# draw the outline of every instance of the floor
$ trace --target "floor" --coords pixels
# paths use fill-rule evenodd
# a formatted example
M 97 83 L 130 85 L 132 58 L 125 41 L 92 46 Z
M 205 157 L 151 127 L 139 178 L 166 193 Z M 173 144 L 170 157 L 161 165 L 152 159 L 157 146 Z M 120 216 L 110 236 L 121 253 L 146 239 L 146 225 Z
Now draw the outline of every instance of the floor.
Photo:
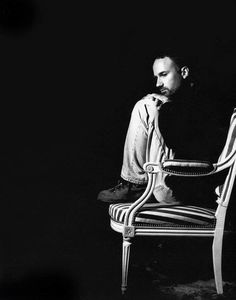
M 69 180 L 54 178 L 25 178 L 9 178 L 4 183 L 1 193 L 1 221 L 2 245 L 0 249 L 2 253 L 0 279 L 0 300 L 10 300 L 27 299 L 31 300 L 42 299 L 48 300 L 61 299 L 71 300 L 78 299 L 88 300 L 145 299 L 236 299 L 236 272 L 235 235 L 227 236 L 224 241 L 223 268 L 225 295 L 220 297 L 215 294 L 211 256 L 211 244 L 209 239 L 186 238 L 151 238 L 141 237 L 136 239 L 132 245 L 129 278 L 129 288 L 126 296 L 122 298 L 120 291 L 121 269 L 121 236 L 110 228 L 107 211 L 108 206 L 96 201 L 98 186 L 92 184 L 79 186 L 76 178 Z

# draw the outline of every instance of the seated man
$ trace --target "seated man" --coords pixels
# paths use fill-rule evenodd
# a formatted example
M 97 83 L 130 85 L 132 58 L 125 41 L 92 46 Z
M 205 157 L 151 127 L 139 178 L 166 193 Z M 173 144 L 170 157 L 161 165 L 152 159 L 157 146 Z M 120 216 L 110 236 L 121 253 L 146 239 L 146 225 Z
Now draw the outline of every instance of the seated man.
M 186 139 L 190 138 L 194 139 L 195 130 L 198 122 L 199 125 L 201 118 L 191 119 L 193 115 L 189 113 L 194 111 L 193 95 L 194 85 L 191 79 L 191 67 L 179 58 L 168 54 L 163 54 L 155 58 L 153 65 L 153 73 L 156 79 L 156 84 L 157 92 L 148 95 L 136 103 L 133 109 L 125 141 L 123 157 L 123 163 L 121 171 L 121 178 L 115 187 L 101 191 L 98 195 L 98 200 L 109 203 L 132 202 L 139 198 L 145 190 L 147 183 L 147 175 L 143 169 L 143 164 L 148 161 L 155 162 L 162 162 L 167 159 L 173 159 L 176 155 L 176 151 L 180 153 L 179 149 L 184 149 L 182 155 L 187 152 L 186 143 Z M 175 194 L 171 181 L 166 180 L 169 175 L 159 173 L 157 179 L 153 194 L 151 201 L 158 202 L 165 205 L 174 205 L 180 203 Z M 192 130 L 189 131 L 189 124 L 192 124 Z M 185 139 L 185 147 L 181 143 Z M 197 157 L 192 158 L 197 160 Z

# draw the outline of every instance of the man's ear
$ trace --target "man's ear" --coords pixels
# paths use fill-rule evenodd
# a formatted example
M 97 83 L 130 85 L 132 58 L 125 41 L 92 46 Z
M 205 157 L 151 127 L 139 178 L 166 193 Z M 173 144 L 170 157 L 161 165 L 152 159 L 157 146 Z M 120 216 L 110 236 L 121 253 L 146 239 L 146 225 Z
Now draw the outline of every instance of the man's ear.
M 189 68 L 186 66 L 185 66 L 181 68 L 181 75 L 183 78 L 184 79 L 188 77 L 189 75 Z

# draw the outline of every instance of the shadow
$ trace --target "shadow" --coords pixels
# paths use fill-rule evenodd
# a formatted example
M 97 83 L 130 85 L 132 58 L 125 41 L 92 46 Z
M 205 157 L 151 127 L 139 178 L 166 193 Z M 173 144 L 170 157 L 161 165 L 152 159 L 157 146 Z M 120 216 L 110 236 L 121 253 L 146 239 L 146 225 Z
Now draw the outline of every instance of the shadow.
M 31 29 L 36 19 L 39 15 L 38 8 L 34 2 L 35 1 L 23 0 L 4 0 L 0 2 L 0 32 L 4 34 L 11 35 L 17 35 L 22 34 Z
M 52 300 L 56 299 L 61 300 L 68 300 L 81 299 L 81 292 L 80 288 L 77 283 L 74 282 L 74 279 L 60 271 L 50 271 L 38 272 L 34 271 L 29 273 L 19 280 L 9 280 L 1 283 L 0 288 L 0 299 L 13 300 L 23 299 L 28 300 L 43 299 L 48 300 Z

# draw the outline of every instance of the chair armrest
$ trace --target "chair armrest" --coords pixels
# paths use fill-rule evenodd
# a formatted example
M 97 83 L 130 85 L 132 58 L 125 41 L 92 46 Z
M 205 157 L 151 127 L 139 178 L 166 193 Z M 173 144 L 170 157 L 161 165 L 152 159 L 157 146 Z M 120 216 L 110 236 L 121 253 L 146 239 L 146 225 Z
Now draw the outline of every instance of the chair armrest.
M 161 171 L 162 171 L 169 174 L 179 176 L 205 176 L 214 173 L 215 169 L 215 165 L 210 162 L 206 161 L 190 160 L 176 159 L 172 159 L 174 160 L 166 160 L 162 163 L 160 167 Z
M 138 199 L 130 206 L 125 215 L 124 225 L 128 227 L 132 225 L 136 212 L 146 203 L 152 193 L 155 186 L 156 179 L 159 172 L 163 172 L 169 174 L 177 176 L 184 176 L 193 177 L 211 175 L 209 174 L 215 173 L 217 165 L 206 161 L 188 160 L 174 159 L 172 160 L 167 160 L 162 163 L 146 162 L 143 166 L 144 170 L 148 175 L 148 184 L 146 189 L 142 196 Z

